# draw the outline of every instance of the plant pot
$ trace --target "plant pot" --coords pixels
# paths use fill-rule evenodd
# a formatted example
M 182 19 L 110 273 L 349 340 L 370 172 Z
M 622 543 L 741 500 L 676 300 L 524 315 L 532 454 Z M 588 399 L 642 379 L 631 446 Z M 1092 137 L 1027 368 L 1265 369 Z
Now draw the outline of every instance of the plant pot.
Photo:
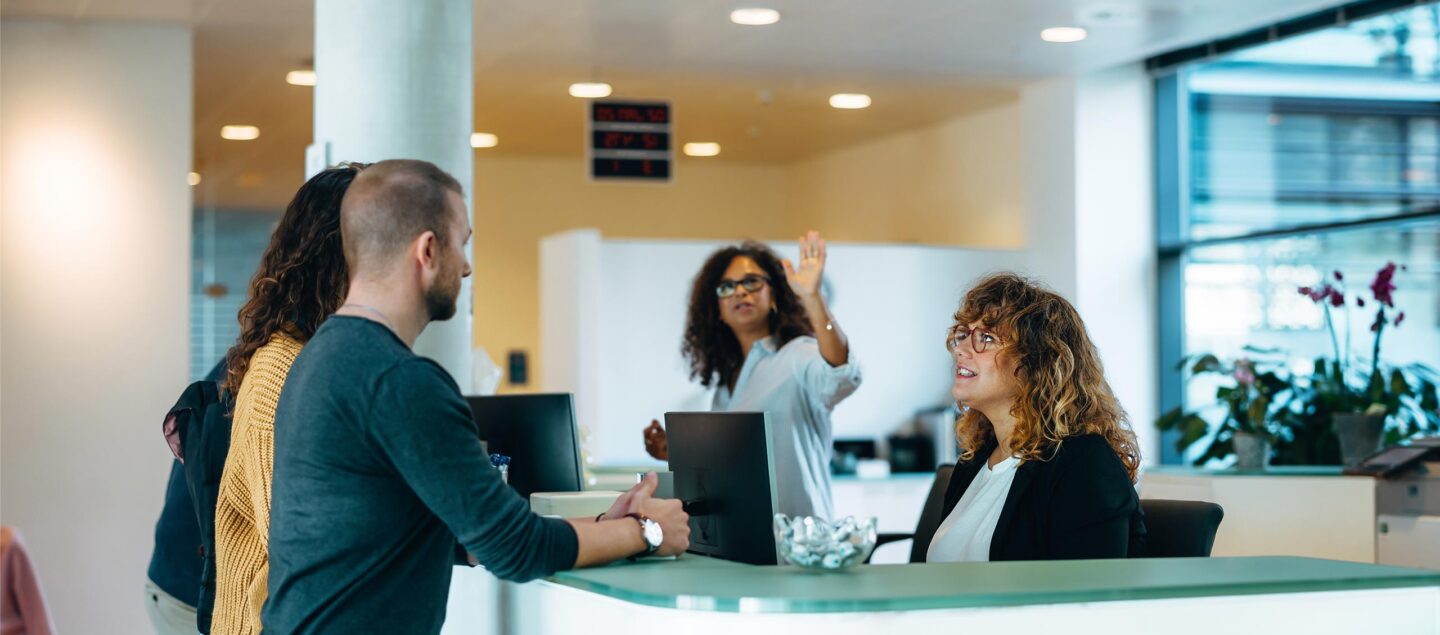
M 1252 433 L 1236 432 L 1233 437 L 1233 443 L 1237 459 L 1235 467 L 1240 470 L 1263 470 L 1268 462 L 1271 448 L 1269 440 L 1264 437 Z
M 1339 441 L 1343 466 L 1349 467 L 1358 466 L 1365 458 L 1381 450 L 1386 415 L 1369 415 L 1353 413 L 1339 414 L 1332 414 L 1332 422 Z

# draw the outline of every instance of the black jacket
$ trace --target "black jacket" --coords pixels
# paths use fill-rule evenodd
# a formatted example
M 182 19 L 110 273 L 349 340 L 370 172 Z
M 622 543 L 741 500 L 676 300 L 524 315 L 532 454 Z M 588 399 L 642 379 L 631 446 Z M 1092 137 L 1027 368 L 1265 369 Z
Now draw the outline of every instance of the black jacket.
M 1137 494 L 1121 461 L 1101 435 L 1084 435 L 1065 439 L 1046 461 L 1026 461 L 1018 467 L 993 535 L 990 550 L 990 561 L 1075 559 L 1139 557 L 1143 549 L 1146 530 Z M 947 489 L 941 518 L 947 518 L 995 448 L 994 440 L 970 461 L 957 463 Z

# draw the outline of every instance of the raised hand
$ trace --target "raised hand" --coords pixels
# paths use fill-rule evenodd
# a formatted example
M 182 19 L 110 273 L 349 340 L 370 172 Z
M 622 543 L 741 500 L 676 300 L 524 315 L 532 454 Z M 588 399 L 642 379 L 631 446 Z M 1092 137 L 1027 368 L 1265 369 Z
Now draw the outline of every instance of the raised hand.
M 798 269 L 788 258 L 782 261 L 788 282 L 792 290 L 803 300 L 818 298 L 826 259 L 826 244 L 817 231 L 811 230 L 799 240 L 800 256 Z
M 661 425 L 658 420 L 652 420 L 651 424 L 644 430 L 644 441 L 646 450 L 649 455 L 657 460 L 668 461 L 668 438 L 665 430 Z

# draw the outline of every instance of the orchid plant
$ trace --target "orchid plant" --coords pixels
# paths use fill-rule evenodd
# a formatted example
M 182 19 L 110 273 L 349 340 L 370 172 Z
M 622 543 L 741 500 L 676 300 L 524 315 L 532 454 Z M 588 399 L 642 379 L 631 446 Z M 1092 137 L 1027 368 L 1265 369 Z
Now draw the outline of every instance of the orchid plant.
M 1395 275 L 1408 269 L 1390 262 L 1378 270 L 1368 287 L 1373 306 L 1357 293 L 1353 298 L 1353 306 L 1358 309 L 1374 308 L 1374 315 L 1368 330 L 1373 334 L 1368 360 L 1352 357 L 1350 318 L 1352 297 L 1347 293 L 1345 275 L 1338 269 L 1318 287 L 1299 287 L 1298 292 L 1323 308 L 1325 324 L 1331 340 L 1333 358 L 1317 358 L 1304 391 L 1304 416 L 1312 427 L 1328 427 L 1332 414 L 1356 413 L 1387 416 L 1389 423 L 1386 441 L 1390 443 L 1418 434 L 1440 432 L 1440 401 L 1437 397 L 1437 375 L 1435 370 L 1423 364 L 1392 366 L 1384 363 L 1381 356 L 1383 337 L 1388 329 L 1401 327 L 1406 314 L 1395 305 Z M 1336 312 L 1342 313 L 1345 323 L 1343 348 L 1337 330 Z
M 1245 352 L 1252 356 L 1226 361 L 1208 353 L 1191 356 L 1182 360 L 1178 368 L 1189 373 L 1189 380 L 1206 375 L 1222 377 L 1224 381 L 1216 388 L 1216 401 L 1190 412 L 1179 406 L 1162 415 L 1155 423 L 1159 430 L 1178 430 L 1180 434 L 1176 441 L 1176 449 L 1182 453 L 1195 444 L 1208 440 L 1208 445 L 1194 460 L 1194 465 L 1202 465 L 1213 459 L 1222 458 L 1234 452 L 1234 436 L 1241 433 L 1253 434 L 1273 443 L 1284 437 L 1286 426 L 1294 419 L 1296 391 L 1279 350 L 1246 347 Z M 1217 426 L 1210 422 L 1218 417 Z

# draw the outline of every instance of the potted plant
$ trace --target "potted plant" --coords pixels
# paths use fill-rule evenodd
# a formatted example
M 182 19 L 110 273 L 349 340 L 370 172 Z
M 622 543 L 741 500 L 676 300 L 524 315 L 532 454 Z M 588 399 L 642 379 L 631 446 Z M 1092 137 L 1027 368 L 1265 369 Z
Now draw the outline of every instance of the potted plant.
M 1246 352 L 1260 356 L 1254 358 L 1244 357 L 1228 363 L 1209 353 L 1184 358 L 1179 367 L 1190 372 L 1187 381 L 1203 375 L 1213 375 L 1226 378 L 1216 391 L 1214 402 L 1192 411 L 1177 407 L 1162 415 L 1156 422 L 1157 429 L 1181 431 L 1175 447 L 1182 453 L 1195 444 L 1208 440 L 1208 447 L 1194 459 L 1195 466 L 1233 454 L 1237 456 L 1236 467 L 1243 470 L 1263 469 L 1268 461 L 1272 444 L 1277 441 L 1287 419 L 1293 417 L 1294 389 L 1282 361 L 1273 357 L 1279 351 L 1247 347 Z M 1218 417 L 1218 424 L 1212 426 L 1212 421 Z
M 1333 358 L 1318 358 L 1302 392 L 1301 421 L 1311 429 L 1328 425 L 1338 441 L 1341 462 L 1347 466 L 1354 466 L 1381 447 L 1418 434 L 1440 431 L 1440 402 L 1437 398 L 1436 371 L 1421 363 L 1400 367 L 1384 364 L 1381 356 L 1383 337 L 1387 329 L 1400 327 L 1406 315 L 1395 307 L 1394 298 L 1396 273 L 1407 269 L 1392 262 L 1379 269 L 1369 286 L 1375 311 L 1369 330 L 1372 334 L 1369 359 L 1352 357 L 1349 326 L 1351 302 L 1342 272 L 1333 271 L 1333 281 L 1325 281 L 1318 287 L 1300 287 L 1299 292 L 1321 306 L 1332 345 Z M 1345 325 L 1344 346 L 1337 332 L 1335 311 L 1343 309 Z M 1367 309 L 1366 299 L 1356 294 L 1352 302 L 1357 309 Z

